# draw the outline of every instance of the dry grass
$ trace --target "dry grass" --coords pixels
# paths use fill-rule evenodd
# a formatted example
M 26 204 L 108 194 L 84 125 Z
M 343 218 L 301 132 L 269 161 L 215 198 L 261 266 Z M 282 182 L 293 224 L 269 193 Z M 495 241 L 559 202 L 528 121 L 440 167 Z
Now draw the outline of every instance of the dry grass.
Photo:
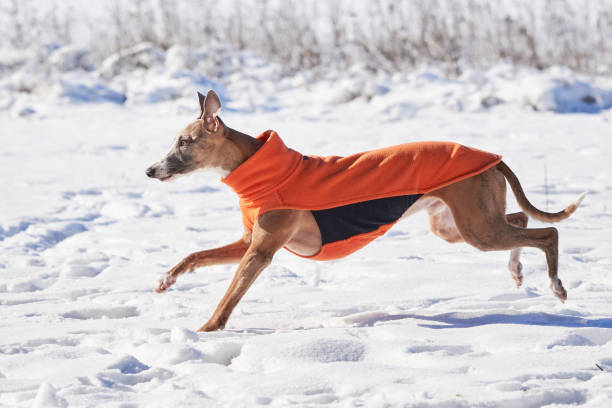
M 303 70 L 323 70 L 331 67 L 346 69 L 356 65 L 375 71 L 395 72 L 410 69 L 421 64 L 437 64 L 457 74 L 467 67 L 485 68 L 500 62 L 509 62 L 541 69 L 554 65 L 566 66 L 577 71 L 591 73 L 610 73 L 612 65 L 612 0 L 520 0 L 509 2 L 477 0 L 411 0 L 337 1 L 261 0 L 220 2 L 216 1 L 138 0 L 129 2 L 108 0 L 95 20 L 86 23 L 89 48 L 98 62 L 112 53 L 144 41 L 152 43 L 163 49 L 179 44 L 229 53 L 234 50 L 247 50 L 281 64 L 288 73 Z M 51 7 L 49 12 L 39 12 L 37 0 L 0 0 L 0 22 L 5 28 L 2 45 L 17 48 L 53 41 L 63 44 L 77 42 L 74 26 L 79 24 L 78 10 L 70 7 Z

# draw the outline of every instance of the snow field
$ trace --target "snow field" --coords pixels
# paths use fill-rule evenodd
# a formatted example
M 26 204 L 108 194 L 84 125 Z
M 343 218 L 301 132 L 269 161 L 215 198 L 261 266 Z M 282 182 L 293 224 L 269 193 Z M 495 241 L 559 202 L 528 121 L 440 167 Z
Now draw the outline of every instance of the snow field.
M 94 105 L 56 109 L 46 117 L 3 119 L 4 148 L 0 154 L 5 174 L 0 205 L 0 309 L 0 406 L 296 406 L 525 407 L 577 405 L 602 408 L 612 401 L 612 349 L 610 213 L 609 130 L 610 110 L 595 115 L 540 113 L 499 107 L 487 112 L 458 113 L 442 107 L 416 109 L 413 115 L 383 116 L 380 110 L 393 102 L 375 98 L 369 103 L 358 100 L 344 105 L 306 106 L 303 113 L 291 109 L 254 115 L 237 112 L 222 114 L 226 124 L 253 135 L 273 127 L 290 146 L 308 154 L 344 154 L 412 140 L 453 140 L 501 154 L 518 175 L 530 199 L 540 208 L 554 210 L 564 207 L 585 189 L 590 193 L 573 217 L 560 224 L 560 277 L 568 290 L 568 303 L 560 304 L 549 290 L 543 253 L 529 249 L 523 250 L 524 288 L 516 289 L 506 268 L 509 252 L 482 253 L 464 244 L 449 245 L 428 232 L 426 215 L 420 213 L 400 223 L 386 236 L 345 260 L 317 263 L 281 251 L 239 304 L 224 331 L 200 334 L 193 331 L 208 319 L 229 284 L 234 266 L 215 266 L 182 276 L 167 294 L 152 292 L 159 276 L 191 251 L 222 245 L 238 238 L 242 231 L 236 197 L 212 174 L 198 174 L 165 184 L 146 179 L 144 169 L 165 154 L 176 132 L 195 115 L 179 114 L 163 105 L 124 107 Z M 516 210 L 515 200 L 509 195 L 509 212 Z

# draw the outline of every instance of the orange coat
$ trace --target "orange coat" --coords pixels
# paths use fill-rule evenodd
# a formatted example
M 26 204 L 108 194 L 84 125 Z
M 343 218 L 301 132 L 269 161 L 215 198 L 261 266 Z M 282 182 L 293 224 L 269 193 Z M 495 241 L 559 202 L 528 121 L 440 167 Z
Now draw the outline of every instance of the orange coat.
M 257 137 L 265 142 L 259 150 L 222 180 L 240 196 L 240 205 L 244 226 L 252 230 L 255 221 L 260 215 L 275 209 L 321 210 L 370 200 L 403 195 L 424 194 L 483 172 L 501 162 L 501 156 L 449 142 L 422 142 L 408 143 L 341 157 L 337 156 L 322 157 L 314 156 L 305 156 L 287 147 L 275 131 L 269 130 Z M 319 253 L 309 258 L 319 260 L 337 259 L 356 251 L 387 231 L 394 224 L 387 224 L 370 233 L 357 235 L 345 240 L 326 244 Z

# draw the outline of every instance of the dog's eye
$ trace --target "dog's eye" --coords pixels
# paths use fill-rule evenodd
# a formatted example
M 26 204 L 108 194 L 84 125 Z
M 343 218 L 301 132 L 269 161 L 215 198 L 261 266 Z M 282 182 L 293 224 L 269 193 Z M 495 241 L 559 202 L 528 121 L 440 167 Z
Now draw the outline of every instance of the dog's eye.
M 183 139 L 179 141 L 179 146 L 182 147 L 186 147 L 189 143 L 189 141 L 185 139 Z

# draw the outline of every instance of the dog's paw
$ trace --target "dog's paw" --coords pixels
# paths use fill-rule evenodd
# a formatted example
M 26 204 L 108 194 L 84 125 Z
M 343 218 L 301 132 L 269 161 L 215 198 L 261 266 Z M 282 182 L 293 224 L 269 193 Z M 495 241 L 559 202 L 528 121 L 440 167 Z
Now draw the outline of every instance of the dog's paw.
M 157 286 L 155 290 L 155 292 L 159 293 L 163 293 L 164 292 L 176 282 L 176 276 L 165 274 L 159 281 Z
M 199 332 L 208 332 L 213 331 L 220 330 L 224 329 L 225 325 L 225 321 L 228 319 L 225 319 L 221 321 L 214 318 L 211 318 L 209 321 L 197 330 Z
M 550 287 L 553 292 L 557 298 L 558 298 L 564 303 L 567 299 L 567 293 L 562 284 L 561 280 L 557 278 L 552 278 L 554 279 L 551 279 Z
M 201 327 L 196 331 L 199 332 L 209 332 L 218 330 L 222 330 L 223 328 L 221 325 L 207 323 Z
M 517 288 L 521 286 L 523 282 L 523 276 L 522 271 L 523 267 L 521 263 L 522 262 L 511 262 L 508 264 L 508 268 L 511 274 L 512 279 L 515 281 Z

